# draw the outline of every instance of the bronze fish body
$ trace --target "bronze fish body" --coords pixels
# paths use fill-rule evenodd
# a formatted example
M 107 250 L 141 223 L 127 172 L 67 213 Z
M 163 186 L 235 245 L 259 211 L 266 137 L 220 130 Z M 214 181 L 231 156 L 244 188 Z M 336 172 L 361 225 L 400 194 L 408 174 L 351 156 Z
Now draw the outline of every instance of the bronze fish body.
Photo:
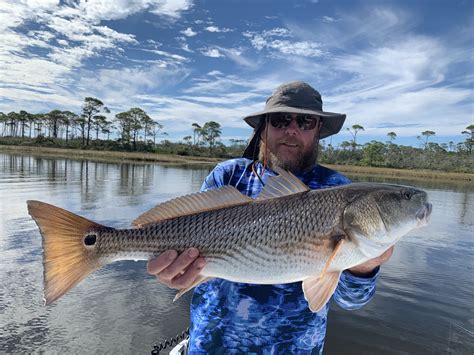
M 231 186 L 181 197 L 161 204 L 136 219 L 133 228 L 120 230 L 103 226 L 59 208 L 38 201 L 28 201 L 29 212 L 38 224 L 43 237 L 46 303 L 51 303 L 77 284 L 90 273 L 106 264 L 122 259 L 146 260 L 170 249 L 180 252 L 191 247 L 197 248 L 206 259 L 206 264 L 194 286 L 210 278 L 217 277 L 237 282 L 261 284 L 273 284 L 303 281 L 303 289 L 311 310 L 316 311 L 322 308 L 334 291 L 342 271 L 380 255 L 411 230 L 428 222 L 432 207 L 425 192 L 411 187 L 383 184 L 358 183 L 320 190 L 311 190 L 290 173 L 278 169 L 279 176 L 269 178 L 261 194 L 255 200 L 243 195 Z

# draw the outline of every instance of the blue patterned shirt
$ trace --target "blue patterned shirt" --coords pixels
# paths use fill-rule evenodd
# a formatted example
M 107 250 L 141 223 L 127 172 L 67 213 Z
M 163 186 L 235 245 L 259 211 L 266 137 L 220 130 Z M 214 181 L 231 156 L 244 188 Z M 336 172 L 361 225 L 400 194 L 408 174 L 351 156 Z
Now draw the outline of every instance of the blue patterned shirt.
M 324 342 L 329 302 L 317 314 L 310 311 L 303 294 L 301 282 L 275 285 L 261 285 L 237 283 L 221 279 L 213 279 L 195 288 L 191 306 L 191 319 L 189 353 L 211 353 L 215 354 L 230 353 L 289 354 L 322 353 Z M 252 171 L 252 161 L 244 158 L 240 158 L 219 163 L 206 178 L 201 189 L 203 191 L 229 185 L 235 186 L 240 192 L 255 199 L 262 189 L 262 184 Z M 342 273 L 338 286 L 332 298 L 343 308 L 350 310 L 360 308 L 371 299 L 375 291 L 375 283 L 378 273 L 378 269 L 368 278 L 357 277 L 346 271 Z M 297 177 L 312 189 L 325 188 L 350 183 L 348 178 L 330 169 L 317 165 L 309 171 Z M 269 175 L 277 175 L 267 168 L 262 178 L 265 183 Z M 262 164 L 256 163 L 256 170 L 261 176 L 263 169 Z

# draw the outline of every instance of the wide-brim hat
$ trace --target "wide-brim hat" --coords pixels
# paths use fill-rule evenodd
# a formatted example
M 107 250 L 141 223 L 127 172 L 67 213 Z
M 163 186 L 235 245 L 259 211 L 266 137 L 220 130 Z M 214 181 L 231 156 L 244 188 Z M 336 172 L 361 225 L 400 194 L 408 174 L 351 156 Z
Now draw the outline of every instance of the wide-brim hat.
M 323 105 L 321 96 L 319 92 L 306 83 L 301 81 L 292 81 L 278 87 L 266 101 L 264 110 L 252 114 L 244 118 L 245 122 L 254 128 L 254 133 L 247 147 L 244 152 L 243 157 L 254 159 L 255 155 L 258 150 L 260 130 L 264 121 L 266 114 L 270 113 L 279 112 L 316 115 L 321 117 L 322 123 L 320 134 L 320 139 L 328 137 L 339 132 L 343 125 L 346 117 L 344 114 L 323 111 L 322 106 Z

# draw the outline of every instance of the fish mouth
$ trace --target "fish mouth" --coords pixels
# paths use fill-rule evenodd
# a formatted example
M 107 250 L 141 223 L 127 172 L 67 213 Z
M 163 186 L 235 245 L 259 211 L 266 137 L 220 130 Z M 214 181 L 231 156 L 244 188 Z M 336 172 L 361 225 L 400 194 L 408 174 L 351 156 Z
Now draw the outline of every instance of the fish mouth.
M 429 223 L 432 210 L 432 204 L 430 203 L 426 203 L 416 212 L 416 218 L 418 223 L 418 227 L 425 226 Z

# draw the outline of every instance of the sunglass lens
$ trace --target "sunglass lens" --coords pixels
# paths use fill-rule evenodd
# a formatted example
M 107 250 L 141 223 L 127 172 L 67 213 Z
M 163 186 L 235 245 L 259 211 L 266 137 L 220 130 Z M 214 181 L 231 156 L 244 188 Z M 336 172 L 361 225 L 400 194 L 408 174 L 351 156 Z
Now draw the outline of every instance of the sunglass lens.
M 282 113 L 273 113 L 268 116 L 271 125 L 276 128 L 281 129 L 285 128 L 289 126 L 292 120 L 292 116 L 290 114 Z M 305 115 L 297 115 L 295 119 L 300 129 L 305 131 L 314 129 L 316 126 L 318 121 L 317 116 Z
M 313 116 L 307 115 L 298 115 L 296 118 L 298 125 L 302 130 L 311 130 L 315 128 L 317 123 L 317 118 Z
M 290 124 L 292 120 L 291 116 L 283 113 L 275 113 L 271 115 L 270 116 L 270 122 L 273 127 L 281 129 L 286 127 Z

